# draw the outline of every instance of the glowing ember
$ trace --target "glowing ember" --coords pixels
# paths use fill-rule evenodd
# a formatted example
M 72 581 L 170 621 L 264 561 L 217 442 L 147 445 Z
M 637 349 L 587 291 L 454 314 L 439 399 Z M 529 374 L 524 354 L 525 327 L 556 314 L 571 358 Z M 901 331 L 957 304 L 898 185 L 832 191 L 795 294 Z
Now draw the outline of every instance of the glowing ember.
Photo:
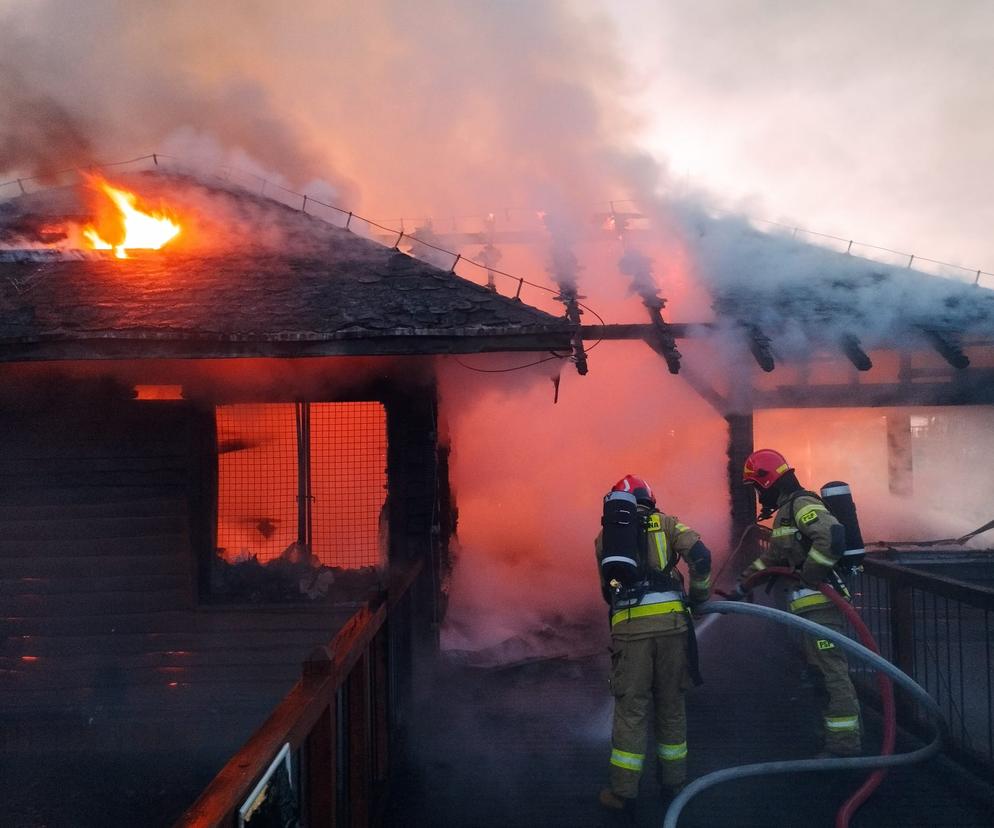
M 162 213 L 145 213 L 136 207 L 137 197 L 133 193 L 113 187 L 105 181 L 95 178 L 92 183 L 107 195 L 119 211 L 114 217 L 114 222 L 108 222 L 114 232 L 114 236 L 121 238 L 121 242 L 115 243 L 108 242 L 92 224 L 83 229 L 83 235 L 93 248 L 99 250 L 113 250 L 118 258 L 128 258 L 127 249 L 159 249 L 179 234 L 181 227 Z

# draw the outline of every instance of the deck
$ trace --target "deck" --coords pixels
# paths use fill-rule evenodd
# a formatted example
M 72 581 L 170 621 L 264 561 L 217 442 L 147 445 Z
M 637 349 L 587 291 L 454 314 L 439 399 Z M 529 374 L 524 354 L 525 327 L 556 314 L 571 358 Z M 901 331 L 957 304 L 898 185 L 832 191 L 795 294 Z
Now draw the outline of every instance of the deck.
M 515 826 L 603 826 L 625 824 L 615 815 L 602 813 L 595 798 L 606 781 L 611 711 L 607 687 L 607 654 L 578 660 L 539 661 L 490 671 L 451 664 L 441 667 L 425 700 L 408 744 L 408 762 L 398 773 L 389 824 L 396 826 L 428 825 L 481 828 Z M 766 760 L 811 757 L 817 750 L 818 722 L 814 688 L 806 685 L 800 662 L 792 659 L 786 633 L 742 616 L 716 619 L 700 637 L 705 684 L 688 695 L 689 771 L 693 778 L 724 767 Z M 681 816 L 680 828 L 711 826 L 770 828 L 774 826 L 832 826 L 838 805 L 862 782 L 861 773 L 823 773 L 749 779 L 712 788 L 692 800 Z M 956 827 L 990 826 L 994 820 L 994 788 L 987 788 L 941 757 L 924 765 L 893 771 L 851 822 L 854 828 L 920 825 Z M 651 772 L 645 775 L 634 825 L 662 826 L 664 813 Z M 875 715 L 866 712 L 867 747 L 880 737 Z

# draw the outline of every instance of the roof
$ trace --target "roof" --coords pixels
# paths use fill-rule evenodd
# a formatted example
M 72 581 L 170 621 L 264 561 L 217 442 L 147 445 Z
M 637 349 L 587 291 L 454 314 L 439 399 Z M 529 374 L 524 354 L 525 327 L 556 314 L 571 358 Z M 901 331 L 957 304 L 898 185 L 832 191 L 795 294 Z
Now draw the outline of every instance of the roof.
M 758 232 L 739 217 L 698 221 L 695 233 L 689 235 L 698 273 L 711 294 L 717 316 L 733 323 L 755 327 L 789 354 L 797 355 L 836 343 L 843 336 L 856 336 L 866 347 L 901 348 L 931 333 L 955 339 L 966 337 L 990 341 L 994 336 L 994 291 L 978 285 L 871 260 L 805 243 L 787 236 Z
M 73 358 L 222 356 L 280 356 L 456 353 L 569 348 L 570 323 L 453 274 L 277 203 L 249 195 L 194 186 L 201 205 L 205 193 L 229 209 L 237 209 L 234 237 L 267 236 L 223 249 L 202 244 L 196 252 L 149 251 L 123 261 L 101 255 L 75 258 L 25 255 L 14 261 L 0 261 L 0 361 Z M 0 211 L 0 221 L 38 210 L 37 194 L 21 211 Z M 64 198 L 51 201 L 64 210 Z M 281 243 L 270 243 L 275 231 Z

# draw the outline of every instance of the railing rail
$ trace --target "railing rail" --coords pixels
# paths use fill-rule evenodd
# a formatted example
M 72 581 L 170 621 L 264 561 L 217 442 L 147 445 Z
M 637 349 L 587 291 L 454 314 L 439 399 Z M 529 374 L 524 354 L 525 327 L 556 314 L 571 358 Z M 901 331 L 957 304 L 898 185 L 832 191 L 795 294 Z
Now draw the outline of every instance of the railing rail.
M 419 561 L 393 574 L 385 591 L 357 611 L 328 644 L 317 648 L 303 664 L 301 679 L 175 824 L 175 828 L 229 827 L 239 825 L 239 811 L 284 749 L 289 746 L 293 799 L 288 806 L 295 816 L 310 825 L 368 826 L 373 820 L 387 776 L 390 721 L 389 707 L 397 703 L 394 659 L 404 657 L 388 640 L 388 621 L 398 620 L 397 633 L 410 635 L 409 607 L 411 588 L 423 567 Z
M 987 777 L 994 768 L 994 655 L 993 647 L 994 590 L 881 559 L 868 558 L 860 575 L 851 584 L 856 606 L 881 645 L 881 653 L 925 688 L 942 707 L 950 727 L 946 749 L 964 765 Z M 903 702 L 899 693 L 898 708 L 902 723 L 913 728 L 919 723 L 916 708 Z M 863 676 L 857 671 L 856 680 L 862 683 Z

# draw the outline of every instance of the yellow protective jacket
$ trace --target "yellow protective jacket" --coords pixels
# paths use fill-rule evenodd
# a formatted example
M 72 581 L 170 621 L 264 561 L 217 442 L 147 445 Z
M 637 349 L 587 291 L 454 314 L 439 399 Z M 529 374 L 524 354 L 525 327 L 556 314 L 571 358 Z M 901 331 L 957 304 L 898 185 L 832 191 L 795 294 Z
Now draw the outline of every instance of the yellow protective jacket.
M 780 497 L 778 509 L 772 524 L 769 547 L 743 571 L 740 581 L 770 566 L 786 566 L 799 571 L 802 583 L 789 593 L 790 611 L 801 614 L 832 603 L 816 588 L 824 582 L 841 556 L 841 552 L 833 542 L 833 527 L 842 527 L 820 499 L 811 494 L 794 492 Z
M 647 551 L 647 566 L 655 572 L 665 571 L 671 562 L 670 573 L 674 582 L 673 589 L 655 589 L 649 586 L 639 600 L 613 601 L 610 617 L 613 637 L 640 638 L 688 629 L 682 591 L 682 577 L 676 568 L 676 563 L 683 559 L 687 563 L 690 577 L 690 597 L 695 602 L 706 601 L 710 595 L 711 579 L 710 553 L 699 556 L 690 552 L 700 540 L 699 534 L 682 523 L 676 517 L 657 511 L 648 512 Z M 600 532 L 594 542 L 596 561 L 601 561 L 602 537 Z M 608 596 L 611 591 L 601 580 L 602 592 Z

